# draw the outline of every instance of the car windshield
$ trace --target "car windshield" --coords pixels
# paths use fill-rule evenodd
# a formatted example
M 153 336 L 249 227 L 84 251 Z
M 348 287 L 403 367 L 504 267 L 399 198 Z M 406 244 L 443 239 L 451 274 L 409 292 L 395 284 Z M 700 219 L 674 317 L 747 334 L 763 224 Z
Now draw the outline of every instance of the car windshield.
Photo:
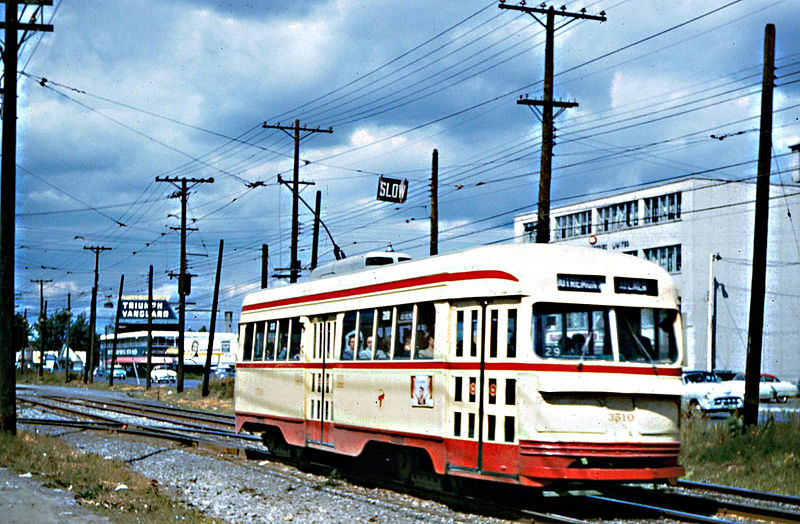
M 615 331 L 617 336 L 618 360 L 624 362 L 640 362 L 653 364 L 676 363 L 679 355 L 674 327 L 677 311 L 649 308 L 614 307 L 590 305 L 539 303 L 533 306 L 532 319 L 532 338 L 536 355 L 547 359 L 614 360 L 613 337 Z

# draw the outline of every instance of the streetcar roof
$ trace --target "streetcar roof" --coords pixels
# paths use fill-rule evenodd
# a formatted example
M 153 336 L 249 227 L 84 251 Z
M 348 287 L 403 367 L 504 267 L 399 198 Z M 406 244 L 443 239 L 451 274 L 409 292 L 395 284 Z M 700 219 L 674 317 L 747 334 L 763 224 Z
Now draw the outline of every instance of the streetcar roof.
M 557 280 L 566 277 L 584 286 L 592 278 L 602 280 L 603 299 L 596 293 L 575 292 L 569 295 L 569 301 L 588 303 L 619 302 L 619 291 L 614 293 L 614 278 L 639 279 L 657 283 L 657 294 L 652 296 L 630 292 L 625 303 L 660 303 L 660 307 L 676 307 L 677 295 L 668 273 L 659 266 L 638 257 L 596 249 L 546 244 L 502 244 L 469 249 L 316 280 L 310 280 L 278 288 L 257 291 L 244 298 L 243 313 L 329 302 L 340 304 L 350 298 L 372 298 L 388 294 L 425 292 L 425 296 L 396 299 L 404 301 L 455 299 L 461 298 L 535 295 L 557 297 L 560 292 Z M 567 287 L 571 292 L 582 290 Z M 586 276 L 586 282 L 579 281 Z

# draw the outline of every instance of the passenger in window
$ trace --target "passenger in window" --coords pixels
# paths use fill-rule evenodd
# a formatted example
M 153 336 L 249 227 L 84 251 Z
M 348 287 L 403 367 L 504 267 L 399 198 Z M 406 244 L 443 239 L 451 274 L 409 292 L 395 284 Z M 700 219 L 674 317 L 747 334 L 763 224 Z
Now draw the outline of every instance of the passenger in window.
M 373 341 L 373 337 L 370 335 L 365 338 L 366 342 L 359 350 L 357 356 L 358 360 L 372 360 Z M 362 337 L 362 342 L 364 339 Z
M 389 359 L 389 341 L 388 337 L 379 337 L 378 342 L 378 348 L 376 349 L 375 356 L 375 360 L 384 360 Z
M 354 353 L 355 347 L 355 333 L 351 333 L 346 337 L 347 341 L 342 351 L 341 360 L 353 360 Z
M 434 337 L 433 333 L 428 333 L 424 331 L 417 331 L 416 352 L 415 359 L 429 359 L 433 358 L 434 350 Z
M 411 331 L 409 330 L 403 338 L 402 346 L 398 345 L 395 352 L 394 359 L 410 359 L 411 351 Z

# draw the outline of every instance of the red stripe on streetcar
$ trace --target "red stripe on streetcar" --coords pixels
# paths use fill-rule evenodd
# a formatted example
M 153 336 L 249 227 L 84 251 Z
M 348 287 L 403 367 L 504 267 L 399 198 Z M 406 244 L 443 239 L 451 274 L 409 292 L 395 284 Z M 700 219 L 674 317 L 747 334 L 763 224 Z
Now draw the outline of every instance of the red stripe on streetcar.
M 484 369 L 494 371 L 533 371 L 583 373 L 602 373 L 606 374 L 615 373 L 635 375 L 670 376 L 681 376 L 681 368 L 629 367 L 606 365 L 550 364 L 502 362 L 489 362 L 484 364 Z M 427 370 L 480 370 L 480 362 L 434 362 L 412 361 L 381 361 L 341 362 L 337 361 L 324 364 L 326 369 L 375 369 L 398 370 L 410 369 Z M 275 369 L 297 368 L 306 369 L 322 369 L 322 362 L 303 363 L 299 362 L 249 362 L 236 364 L 236 368 Z
M 516 277 L 504 271 L 492 270 L 480 270 L 455 273 L 446 273 L 406 279 L 385 283 L 375 284 L 353 288 L 314 294 L 242 306 L 242 312 L 272 308 L 282 306 L 329 300 L 368 294 L 450 282 L 485 279 L 497 279 L 515 282 L 519 281 Z

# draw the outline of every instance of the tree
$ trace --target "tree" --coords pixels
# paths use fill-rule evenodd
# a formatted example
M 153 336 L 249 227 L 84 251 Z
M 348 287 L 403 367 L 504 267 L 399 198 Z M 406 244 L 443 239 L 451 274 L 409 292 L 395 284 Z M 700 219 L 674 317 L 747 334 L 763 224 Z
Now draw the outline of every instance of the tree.
M 65 345 L 67 324 L 69 317 L 68 311 L 64 309 L 57 312 L 47 318 L 42 322 L 38 322 L 33 326 L 40 335 L 34 344 L 37 352 L 43 342 L 44 351 L 60 354 Z M 73 319 L 70 324 L 69 347 L 74 351 L 89 353 L 89 323 L 85 314 L 81 313 Z M 95 362 L 99 362 L 97 357 L 99 353 L 100 337 L 95 333 Z M 41 327 L 44 327 L 44 341 L 41 340 Z
M 24 350 L 28 344 L 29 337 L 31 332 L 31 327 L 24 315 L 16 312 L 14 320 L 13 337 L 12 342 L 15 353 Z

